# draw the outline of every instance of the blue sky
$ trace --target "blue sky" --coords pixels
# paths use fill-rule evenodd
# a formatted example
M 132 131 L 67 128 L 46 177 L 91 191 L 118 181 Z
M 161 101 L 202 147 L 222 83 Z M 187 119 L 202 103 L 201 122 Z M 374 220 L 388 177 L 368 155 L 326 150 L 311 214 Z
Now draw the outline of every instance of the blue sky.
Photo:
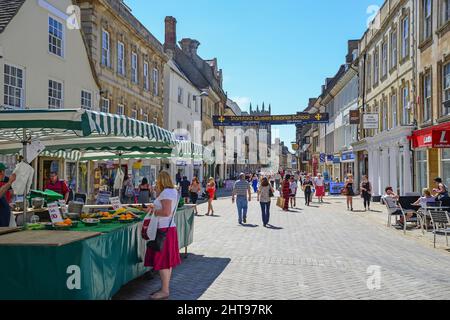
M 367 21 L 373 14 L 373 6 L 382 6 L 382 0 L 241 0 L 170 0 L 162 1 L 126 0 L 136 17 L 162 42 L 164 42 L 164 17 L 170 15 L 177 19 L 177 40 L 184 38 L 192 38 L 198 40 L 201 44 L 198 51 L 200 56 L 206 59 L 217 57 L 219 66 L 224 71 L 224 88 L 229 97 L 238 101 L 242 110 L 247 111 L 250 100 L 253 106 L 272 103 L 272 114 L 292 114 L 305 108 L 309 98 L 318 96 L 325 78 L 333 76 L 344 62 L 347 49 L 347 39 L 360 39 L 367 27 Z M 278 126 L 281 138 L 288 144 L 295 140 L 295 126 Z

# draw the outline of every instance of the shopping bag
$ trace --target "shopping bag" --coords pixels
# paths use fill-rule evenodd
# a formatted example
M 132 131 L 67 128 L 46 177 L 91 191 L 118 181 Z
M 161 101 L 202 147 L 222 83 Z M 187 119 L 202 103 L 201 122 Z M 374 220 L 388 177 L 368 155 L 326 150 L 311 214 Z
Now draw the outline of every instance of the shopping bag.
M 285 199 L 281 197 L 279 197 L 278 196 L 276 205 L 281 208 L 284 208 L 284 205 Z

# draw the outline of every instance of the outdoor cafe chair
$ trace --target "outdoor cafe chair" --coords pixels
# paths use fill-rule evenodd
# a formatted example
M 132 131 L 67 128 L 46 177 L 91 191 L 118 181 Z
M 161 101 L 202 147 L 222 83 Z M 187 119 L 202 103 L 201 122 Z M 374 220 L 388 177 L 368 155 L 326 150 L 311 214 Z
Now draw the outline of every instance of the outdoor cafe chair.
M 431 210 L 430 213 L 431 218 L 433 226 L 434 242 L 434 248 L 436 248 L 436 236 L 437 232 L 442 232 L 445 234 L 447 247 L 449 246 L 448 237 L 448 233 L 450 233 L 450 220 L 449 216 L 447 212 L 443 210 Z
M 429 211 L 433 209 L 440 209 L 442 206 L 442 201 L 434 201 L 436 202 L 431 202 L 427 203 L 425 208 L 421 208 L 417 211 L 417 215 L 422 231 L 424 235 L 426 230 L 428 233 L 428 221 L 426 220 L 430 218 L 430 214 Z
M 387 200 L 387 196 L 383 200 L 387 208 L 388 217 L 388 221 L 387 226 L 390 227 L 392 226 L 392 216 L 402 216 L 403 218 L 404 223 L 403 224 L 403 229 L 405 235 L 406 233 L 407 223 L 409 222 L 417 224 L 418 222 L 418 218 L 413 218 L 407 219 L 407 214 L 409 211 L 408 212 L 404 210 L 402 206 L 392 199 Z

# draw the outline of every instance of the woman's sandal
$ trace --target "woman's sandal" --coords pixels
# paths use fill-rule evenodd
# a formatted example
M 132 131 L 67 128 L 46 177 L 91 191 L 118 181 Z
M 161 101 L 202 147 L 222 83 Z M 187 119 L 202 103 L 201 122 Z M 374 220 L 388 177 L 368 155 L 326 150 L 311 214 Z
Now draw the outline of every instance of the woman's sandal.
M 165 296 L 157 297 L 153 297 L 154 295 L 153 293 L 150 297 L 150 299 L 156 301 L 167 300 L 169 299 L 169 295 Z M 155 295 L 157 293 L 156 291 Z

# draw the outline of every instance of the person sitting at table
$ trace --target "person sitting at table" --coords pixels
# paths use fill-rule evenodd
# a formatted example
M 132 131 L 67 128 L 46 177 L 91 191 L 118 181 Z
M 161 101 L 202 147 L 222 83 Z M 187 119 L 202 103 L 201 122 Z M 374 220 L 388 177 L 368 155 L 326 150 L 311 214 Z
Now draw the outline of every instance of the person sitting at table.
M 426 209 L 429 202 L 430 203 L 435 203 L 435 199 L 428 188 L 424 188 L 422 192 L 422 197 L 419 198 L 416 202 L 411 205 L 416 206 L 421 206 L 422 209 Z
M 393 215 L 400 216 L 400 219 L 396 221 L 396 223 L 402 225 L 405 223 L 400 205 L 398 203 L 400 197 L 394 192 L 392 187 L 388 186 L 385 190 L 385 194 L 383 197 L 383 201 L 387 204 L 389 208 L 397 208 L 399 209 L 391 214 Z M 406 219 L 409 220 L 414 214 L 414 212 L 407 212 L 406 215 Z
M 51 172 L 49 178 L 49 182 L 45 185 L 45 189 L 53 191 L 64 196 L 64 201 L 65 199 L 66 203 L 68 202 L 70 190 L 69 189 L 66 182 L 63 180 L 59 180 L 58 175 L 56 172 Z
M 0 227 L 10 227 L 11 210 L 10 205 L 6 198 L 6 194 L 10 189 L 12 184 L 16 179 L 16 175 L 12 174 L 7 183 L 6 183 L 1 187 L 0 188 Z
M 434 179 L 435 185 L 436 183 L 436 188 L 433 189 L 433 191 L 435 198 L 436 201 L 441 201 L 445 200 L 449 198 L 449 194 L 448 187 L 444 184 L 442 179 L 438 177 Z

